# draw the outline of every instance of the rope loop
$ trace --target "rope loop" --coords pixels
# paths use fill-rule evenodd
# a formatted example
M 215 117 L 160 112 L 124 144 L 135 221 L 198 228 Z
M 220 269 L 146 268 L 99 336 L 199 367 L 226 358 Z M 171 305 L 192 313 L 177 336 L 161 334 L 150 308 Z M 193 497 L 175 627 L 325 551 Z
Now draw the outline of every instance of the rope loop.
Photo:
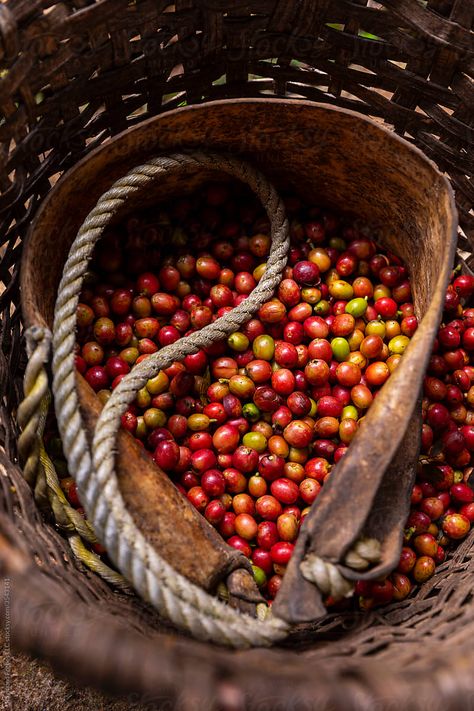
M 57 419 L 70 472 L 74 473 L 81 501 L 97 535 L 105 546 L 111 559 L 142 597 L 154 605 L 160 614 L 196 637 L 233 647 L 266 646 L 286 637 L 289 630 L 288 623 L 269 615 L 263 621 L 234 609 L 192 583 L 181 575 L 149 544 L 125 508 L 114 469 L 115 444 L 121 416 L 140 388 L 160 370 L 177 360 L 225 337 L 251 318 L 257 309 L 272 296 L 286 265 L 289 246 L 289 229 L 282 200 L 263 175 L 243 161 L 222 155 L 194 152 L 187 154 L 179 153 L 156 158 L 134 169 L 117 181 L 99 200 L 80 228 L 65 265 L 56 303 L 53 334 L 53 389 Z M 134 368 L 113 392 L 97 423 L 91 452 L 88 446 L 75 385 L 74 353 L 77 306 L 85 274 L 96 243 L 116 213 L 130 197 L 144 190 L 153 182 L 173 173 L 182 173 L 197 167 L 204 167 L 225 172 L 249 185 L 265 207 L 271 224 L 272 245 L 265 272 L 252 294 L 232 311 L 204 328 L 153 354 Z
M 70 471 L 76 479 L 79 496 L 95 532 L 105 546 L 112 561 L 142 597 L 153 605 L 161 615 L 198 638 L 237 648 L 269 645 L 286 637 L 290 628 L 288 623 L 270 614 L 264 616 L 260 610 L 257 619 L 234 609 L 192 583 L 174 569 L 145 538 L 126 509 L 115 471 L 116 440 L 122 415 L 146 382 L 171 363 L 223 339 L 251 318 L 264 302 L 271 298 L 286 266 L 289 247 L 289 229 L 283 203 L 275 189 L 259 171 L 239 159 L 212 153 L 191 152 L 157 157 L 134 169 L 114 183 L 100 199 L 84 221 L 71 248 L 64 269 L 55 306 L 53 337 L 53 388 L 58 424 Z M 228 313 L 202 329 L 152 354 L 131 370 L 113 391 L 98 418 L 90 451 L 81 415 L 75 381 L 74 353 L 77 306 L 85 274 L 96 244 L 115 214 L 130 198 L 171 173 L 182 173 L 198 167 L 222 171 L 248 184 L 264 206 L 271 224 L 271 249 L 263 276 L 248 298 Z M 338 591 L 348 594 L 351 584 L 345 581 L 336 566 L 315 560 L 310 567 L 319 569 L 317 585 L 323 589 L 338 585 Z

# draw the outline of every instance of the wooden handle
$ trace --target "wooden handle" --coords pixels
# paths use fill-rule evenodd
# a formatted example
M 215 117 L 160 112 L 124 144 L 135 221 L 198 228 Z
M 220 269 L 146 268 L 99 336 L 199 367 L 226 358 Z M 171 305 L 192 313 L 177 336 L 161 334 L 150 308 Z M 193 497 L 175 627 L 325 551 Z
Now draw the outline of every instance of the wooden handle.
M 315 504 L 311 516 L 308 516 L 302 528 L 280 590 L 273 606 L 275 614 L 292 623 L 299 623 L 317 619 L 325 614 L 326 610 L 319 589 L 303 577 L 300 567 L 302 560 L 311 552 L 338 565 L 345 578 L 350 580 L 365 579 L 375 579 L 392 571 L 397 566 L 403 537 L 403 529 L 410 507 L 410 495 L 415 476 L 421 437 L 421 406 L 419 402 L 399 447 L 385 472 L 376 469 L 376 458 L 370 463 L 370 453 L 364 466 L 348 468 L 338 476 L 338 484 L 332 491 L 332 495 L 321 500 L 323 505 Z M 362 536 L 373 537 L 381 543 L 381 561 L 366 572 L 355 571 L 341 564 L 348 550 Z

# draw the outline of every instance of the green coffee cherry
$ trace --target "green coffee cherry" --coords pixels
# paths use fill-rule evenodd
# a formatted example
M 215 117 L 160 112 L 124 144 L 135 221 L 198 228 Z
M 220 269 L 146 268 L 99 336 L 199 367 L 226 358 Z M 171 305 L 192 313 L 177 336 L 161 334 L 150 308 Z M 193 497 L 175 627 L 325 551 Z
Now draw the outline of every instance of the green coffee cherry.
M 358 412 L 356 408 L 352 405 L 348 405 L 343 408 L 343 409 L 341 417 L 341 420 L 345 419 L 349 419 L 358 420 Z
M 330 310 L 330 305 L 328 301 L 323 299 L 322 298 L 314 307 L 314 312 L 315 314 L 320 316 L 324 316 L 328 314 Z
M 405 351 L 411 340 L 407 336 L 401 335 L 397 335 L 392 338 L 389 342 L 389 350 L 391 354 L 395 354 L 402 355 Z
M 258 407 L 253 403 L 246 403 L 243 407 L 242 411 L 244 418 L 250 422 L 257 422 L 260 418 L 260 411 Z
M 359 318 L 363 316 L 367 309 L 367 300 L 361 297 L 357 297 L 352 299 L 347 303 L 345 308 L 345 312 L 351 314 L 355 318 Z
M 367 335 L 377 335 L 384 339 L 386 332 L 385 322 L 381 321 L 375 319 L 370 321 L 366 324 L 365 333 Z
M 271 361 L 274 355 L 275 349 L 275 345 L 274 340 L 271 336 L 267 335 L 261 335 L 256 337 L 253 343 L 252 348 L 255 358 L 264 360 Z
M 240 332 L 235 332 L 230 334 L 227 340 L 227 343 L 231 349 L 237 352 L 244 352 L 248 349 L 249 345 L 249 339 L 244 333 Z
M 334 358 L 340 362 L 344 361 L 348 357 L 350 353 L 350 347 L 348 341 L 344 338 L 338 337 L 333 339 L 331 343 L 331 347 L 333 352 Z
M 254 579 L 256 583 L 259 588 L 263 587 L 266 583 L 267 581 L 267 577 L 264 571 L 259 566 L 253 565 L 252 566 L 252 570 Z
M 258 432 L 247 432 L 243 437 L 242 441 L 244 446 L 249 447 L 256 450 L 257 452 L 262 453 L 264 452 L 267 446 L 267 439 L 262 433 Z

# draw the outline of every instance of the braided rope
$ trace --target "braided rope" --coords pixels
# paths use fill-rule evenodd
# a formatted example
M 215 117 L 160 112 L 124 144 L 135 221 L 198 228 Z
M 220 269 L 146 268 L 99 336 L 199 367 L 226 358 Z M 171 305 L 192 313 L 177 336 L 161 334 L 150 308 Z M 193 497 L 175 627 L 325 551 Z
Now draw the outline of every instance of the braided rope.
M 351 596 L 354 588 L 354 583 L 346 579 L 336 565 L 319 557 L 313 553 L 309 553 L 300 564 L 300 569 L 304 578 L 316 585 L 323 594 L 338 599 Z M 345 565 L 357 571 L 366 570 L 369 566 L 378 562 L 381 557 L 381 545 L 378 540 L 371 538 L 360 538 L 347 553 L 344 560 Z
M 26 331 L 27 354 L 29 358 L 24 377 L 24 390 L 25 396 L 18 409 L 18 421 L 22 430 L 18 440 L 19 455 L 23 463 L 23 475 L 34 490 L 35 499 L 41 506 L 48 502 L 58 526 L 68 534 L 68 541 L 76 558 L 111 584 L 125 591 L 131 589 L 122 576 L 104 563 L 99 556 L 85 547 L 80 538 L 91 544 L 99 542 L 91 525 L 69 502 L 61 488 L 54 465 L 44 448 L 43 434 L 51 397 L 45 365 L 49 358 L 52 333 L 46 328 L 32 327 Z
M 300 569 L 304 578 L 310 582 L 316 585 L 323 595 L 330 596 L 335 599 L 339 599 L 350 596 L 353 591 L 353 584 L 344 578 L 336 565 L 326 561 L 314 554 L 308 554 L 300 564 Z
M 245 323 L 264 302 L 272 297 L 286 263 L 289 245 L 288 226 L 282 202 L 274 189 L 261 174 L 245 163 L 221 155 L 196 153 L 187 155 L 181 154 L 157 158 L 136 168 L 120 179 L 102 196 L 81 227 L 66 262 L 56 304 L 54 326 L 53 388 L 59 427 L 67 454 L 70 471 L 74 471 L 79 493 L 94 527 L 106 547 L 111 558 L 140 594 L 176 625 L 189 631 L 196 637 L 235 647 L 267 645 L 285 637 L 290 627 L 283 621 L 267 614 L 264 622 L 261 612 L 256 619 L 232 609 L 191 583 L 171 567 L 146 540 L 125 508 L 114 470 L 115 442 L 121 416 L 147 381 L 172 363 L 225 337 Z M 140 363 L 120 382 L 103 409 L 96 426 L 91 455 L 83 427 L 75 385 L 74 354 L 76 310 L 84 276 L 95 245 L 111 218 L 129 196 L 142 190 L 154 180 L 171 171 L 180 171 L 202 165 L 226 172 L 248 184 L 263 203 L 271 222 L 272 246 L 263 276 L 251 295 L 229 313 L 200 330 L 159 351 Z M 346 581 L 336 566 L 313 555 L 301 564 L 305 575 L 324 593 L 340 598 L 350 593 L 353 585 Z
M 32 327 L 26 331 L 26 338 L 28 361 L 24 377 L 24 390 L 25 396 L 18 408 L 17 416 L 19 425 L 22 430 L 18 440 L 18 445 L 20 456 L 23 462 L 23 474 L 30 486 L 34 486 L 40 464 L 40 456 L 41 438 L 44 427 L 43 404 L 49 393 L 48 377 L 45 366 L 49 358 L 51 334 L 42 328 Z
M 157 158 L 135 169 L 119 180 L 101 198 L 80 229 L 65 266 L 56 304 L 54 325 L 53 390 L 59 427 L 70 469 L 77 482 L 79 495 L 97 533 L 104 543 L 112 560 L 130 581 L 142 597 L 154 605 L 162 615 L 197 637 L 236 647 L 270 644 L 286 636 L 289 628 L 284 621 L 271 617 L 261 621 L 230 607 L 191 583 L 171 567 L 146 540 L 125 508 L 114 470 L 115 440 L 121 416 L 139 389 L 162 368 L 226 336 L 252 317 L 256 309 L 271 297 L 285 267 L 289 245 L 288 225 L 281 200 L 262 175 L 243 162 L 212 154 L 193 153 L 189 155 L 178 154 Z M 260 199 L 267 211 L 272 227 L 272 246 L 264 275 L 251 295 L 230 313 L 201 330 L 159 351 L 135 367 L 122 387 L 114 390 L 97 423 L 91 458 L 83 426 L 75 385 L 74 352 L 77 305 L 84 275 L 95 244 L 115 212 L 129 196 L 144 189 L 153 181 L 172 171 L 184 172 L 190 168 L 201 166 L 222 170 L 248 184 Z

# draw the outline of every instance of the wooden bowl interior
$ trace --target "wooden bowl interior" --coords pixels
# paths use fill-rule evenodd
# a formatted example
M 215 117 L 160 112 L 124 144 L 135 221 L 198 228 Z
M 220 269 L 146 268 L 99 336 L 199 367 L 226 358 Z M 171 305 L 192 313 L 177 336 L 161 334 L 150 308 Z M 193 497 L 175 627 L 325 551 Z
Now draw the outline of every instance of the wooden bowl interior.
M 348 483 L 355 468 L 366 467 L 368 480 L 373 470 L 385 471 L 408 426 L 442 309 L 445 291 L 453 260 L 457 225 L 452 194 L 447 181 L 419 151 L 378 125 L 352 113 L 311 103 L 280 100 L 238 100 L 217 102 L 177 110 L 146 121 L 92 152 L 57 183 L 44 203 L 31 229 L 22 264 L 22 304 L 27 324 L 52 326 L 55 297 L 66 255 L 84 218 L 113 182 L 135 166 L 158 154 L 189 149 L 223 151 L 246 158 L 263 171 L 279 189 L 290 190 L 309 201 L 353 213 L 372 226 L 380 242 L 405 260 L 411 276 L 416 314 L 423 319 L 400 367 L 388 381 L 366 418 L 366 423 L 336 471 Z M 121 491 L 137 522 L 152 543 L 159 523 L 161 487 L 172 486 L 165 475 L 147 477 L 151 488 L 140 493 L 139 472 L 132 484 L 122 457 L 117 458 Z M 138 207 L 185 194 L 215 175 L 210 171 L 191 171 L 184 175 L 168 177 L 126 204 L 116 219 Z M 91 406 L 95 396 L 81 387 L 82 408 Z M 388 409 L 395 414 L 388 431 L 382 415 Z M 211 575 L 206 569 L 201 576 L 195 570 L 193 578 L 202 584 Z M 322 493 L 330 498 L 330 485 Z M 333 489 L 337 478 L 330 477 Z M 226 570 L 236 562 L 226 563 Z M 204 529 L 203 540 L 209 537 Z
M 246 158 L 266 173 L 279 189 L 291 189 L 309 201 L 352 212 L 373 227 L 382 243 L 407 261 L 413 280 L 414 298 L 418 315 L 423 316 L 430 302 L 430 296 L 446 264 L 453 230 L 452 199 L 446 180 L 421 153 L 385 129 L 352 113 L 302 102 L 247 100 L 216 102 L 177 110 L 149 120 L 94 151 L 58 182 L 43 205 L 32 228 L 25 251 L 22 270 L 23 306 L 28 323 L 39 320 L 51 327 L 56 291 L 67 252 L 83 220 L 103 192 L 130 168 L 155 155 L 169 151 L 195 148 L 230 152 Z M 200 182 L 212 174 L 207 172 L 200 175 L 174 176 L 159 184 L 153 194 L 162 199 Z

